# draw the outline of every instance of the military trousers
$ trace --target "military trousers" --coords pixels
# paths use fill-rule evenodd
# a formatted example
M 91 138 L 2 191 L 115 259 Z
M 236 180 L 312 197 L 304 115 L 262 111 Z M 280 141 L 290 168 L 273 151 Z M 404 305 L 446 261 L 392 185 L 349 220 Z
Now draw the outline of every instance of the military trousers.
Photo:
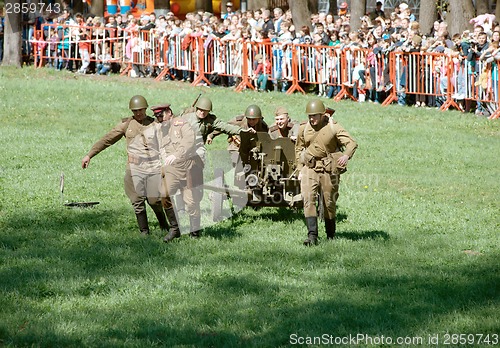
M 340 179 L 340 175 L 323 171 L 319 172 L 307 167 L 303 167 L 301 171 L 301 193 L 303 200 L 305 217 L 317 217 L 317 204 L 323 204 L 324 208 L 324 219 L 335 219 L 336 213 L 336 201 L 338 197 L 338 192 Z M 322 192 L 323 201 L 318 203 L 318 194 Z
M 135 166 L 129 165 L 127 167 L 124 179 L 124 184 L 125 192 L 129 199 L 133 207 L 135 213 L 139 214 L 145 211 L 145 202 L 147 201 L 149 205 L 153 206 L 161 204 L 161 174 L 159 168 L 156 170 L 146 170 L 148 171 L 141 170 Z
M 177 173 L 167 170 L 165 174 L 164 181 L 165 189 L 166 193 L 170 196 L 175 195 L 179 190 L 185 205 L 185 209 L 189 216 L 201 216 L 201 211 L 200 206 L 201 198 L 199 198 L 193 193 L 193 189 L 188 187 L 187 178 L 184 176 L 182 176 Z

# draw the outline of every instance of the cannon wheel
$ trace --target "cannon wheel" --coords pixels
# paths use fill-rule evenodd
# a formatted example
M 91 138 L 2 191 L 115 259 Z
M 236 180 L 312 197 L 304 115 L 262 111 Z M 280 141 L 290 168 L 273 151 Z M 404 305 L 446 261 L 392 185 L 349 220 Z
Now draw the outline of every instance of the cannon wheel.
M 223 207 L 224 195 L 221 193 L 214 191 L 212 194 L 212 218 L 214 222 L 221 220 Z M 216 168 L 214 171 L 214 185 L 217 187 L 224 188 L 224 172 L 222 168 Z

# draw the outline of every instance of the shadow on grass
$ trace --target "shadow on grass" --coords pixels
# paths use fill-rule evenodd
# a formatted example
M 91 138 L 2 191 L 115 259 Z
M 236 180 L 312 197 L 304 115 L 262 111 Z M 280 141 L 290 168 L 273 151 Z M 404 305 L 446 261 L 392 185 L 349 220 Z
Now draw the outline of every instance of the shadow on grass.
M 295 334 L 302 337 L 329 334 L 339 337 L 363 333 L 374 336 L 410 336 L 452 331 L 482 333 L 498 332 L 499 322 L 496 315 L 500 299 L 499 253 L 477 256 L 464 256 L 454 261 L 426 263 L 427 259 L 397 253 L 405 247 L 391 244 L 384 247 L 391 258 L 371 260 L 367 254 L 343 254 L 339 243 L 321 244 L 316 248 L 291 248 L 276 243 L 264 244 L 259 249 L 243 254 L 220 242 L 210 245 L 208 241 L 186 241 L 164 245 L 154 237 L 140 238 L 137 233 L 118 231 L 116 216 L 128 216 L 131 212 L 107 210 L 65 211 L 52 210 L 36 215 L 24 214 L 6 223 L 7 234 L 2 235 L 0 251 L 13 263 L 0 272 L 3 293 L 12 294 L 0 301 L 9 314 L 24 311 L 24 315 L 34 320 L 25 330 L 0 329 L 1 343 L 16 346 L 121 346 L 125 345 L 202 346 L 285 346 L 290 344 L 290 335 Z M 121 287 L 120 278 L 145 280 L 157 270 L 181 272 L 194 266 L 195 272 L 179 273 L 189 279 L 175 283 L 172 278 L 161 278 L 174 284 L 158 284 L 172 287 L 156 296 L 144 296 L 140 304 L 145 310 L 138 310 L 135 302 L 113 301 L 103 309 L 96 298 L 112 298 Z M 85 337 L 42 325 L 45 312 L 44 306 L 67 298 L 89 302 L 88 307 L 81 303 L 83 326 L 91 334 Z M 244 213 L 234 221 L 208 228 L 206 233 L 221 239 L 237 237 L 237 227 L 247 222 L 248 217 Z M 376 230 L 361 232 L 341 232 L 338 237 L 353 240 L 390 238 L 385 232 Z M 79 322 L 79 313 L 65 314 L 59 319 L 67 323 Z M 129 218 L 131 227 L 136 232 L 135 221 Z M 464 318 L 462 325 L 451 318 Z M 242 269 L 239 275 L 227 269 Z M 278 217 L 288 214 L 287 210 L 277 213 Z M 107 325 L 92 325 L 97 320 Z M 188 287 L 191 279 L 197 286 Z M 297 213 L 295 219 L 303 218 Z
M 374 231 L 352 232 L 339 232 L 336 234 L 337 238 L 346 239 L 354 241 L 363 240 L 377 240 L 375 239 L 389 240 L 390 238 L 389 234 L 383 231 L 374 230 Z

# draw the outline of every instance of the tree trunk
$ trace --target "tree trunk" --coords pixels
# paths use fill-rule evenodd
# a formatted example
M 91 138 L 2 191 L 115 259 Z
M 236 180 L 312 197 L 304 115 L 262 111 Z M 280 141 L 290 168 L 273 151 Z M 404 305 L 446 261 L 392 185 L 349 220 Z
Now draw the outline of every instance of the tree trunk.
M 267 8 L 267 0 L 248 0 L 247 3 L 247 9 L 250 10 L 255 10 L 263 8 Z
M 103 17 L 104 15 L 104 0 L 93 0 L 92 3 L 91 9 L 90 11 L 92 15 Z
M 4 48 L 2 66 L 9 66 L 22 67 L 22 44 L 21 23 L 22 17 L 20 11 L 10 11 L 10 13 L 6 13 L 5 17 L 4 38 Z M 12 4 L 12 8 L 19 8 L 21 1 L 19 0 L 8 0 L 6 4 L 8 3 Z
M 489 5 L 488 0 L 476 0 L 476 15 L 487 14 L 485 13 L 490 13 L 489 9 Z
M 82 0 L 74 0 L 73 2 L 73 6 L 72 11 L 73 9 L 73 14 L 80 13 L 84 14 L 84 5 Z
M 170 10 L 170 1 L 168 0 L 154 0 L 154 4 L 155 10 L 156 15 L 166 15 Z
M 431 32 L 434 23 L 437 19 L 436 0 L 421 0 L 420 5 L 419 18 L 419 22 L 422 34 L 427 34 Z
M 306 26 L 311 27 L 311 19 L 310 21 L 311 11 L 308 5 L 308 0 L 289 0 L 289 4 L 292 14 L 293 22 L 297 32 L 302 26 Z
M 357 31 L 361 26 L 361 17 L 363 17 L 366 13 L 366 0 L 358 0 L 356 1 L 351 1 L 351 18 L 350 22 L 352 31 Z
M 448 24 L 448 31 L 451 36 L 457 33 L 461 34 L 464 30 L 469 29 L 473 29 L 469 22 L 471 18 L 475 17 L 475 9 L 473 5 L 472 0 L 455 0 L 450 2 L 448 8 L 447 20 Z
M 212 1 L 202 0 L 195 0 L 195 8 L 196 10 L 201 9 L 205 10 L 203 11 L 213 12 L 212 3 Z

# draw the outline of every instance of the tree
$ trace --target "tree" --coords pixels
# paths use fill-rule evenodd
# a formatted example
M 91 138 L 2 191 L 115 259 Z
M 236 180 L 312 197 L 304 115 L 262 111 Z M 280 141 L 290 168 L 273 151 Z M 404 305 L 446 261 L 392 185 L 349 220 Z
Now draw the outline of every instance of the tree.
M 361 26 L 361 17 L 363 17 L 366 13 L 366 0 L 358 0 L 356 1 L 351 1 L 351 18 L 350 20 L 351 30 L 357 31 Z
M 170 10 L 170 4 L 169 0 L 154 0 L 155 13 L 158 15 L 162 15 L 160 14 L 166 15 Z
M 470 27 L 469 20 L 475 16 L 475 9 L 472 0 L 454 0 L 449 2 L 448 9 L 447 21 L 448 25 L 448 32 L 452 35 L 456 33 L 462 33 L 466 29 Z
M 22 67 L 22 47 L 21 24 L 22 18 L 21 11 L 15 11 L 13 10 L 6 13 L 5 17 L 4 40 L 4 49 L 2 65 L 5 66 L 11 66 Z M 12 9 L 19 9 L 21 4 L 21 0 L 8 0 L 5 5 L 12 4 L 8 6 Z
M 292 14 L 293 22 L 297 32 L 299 31 L 302 26 L 306 26 L 311 27 L 311 21 L 310 17 L 312 12 L 309 7 L 308 0 L 289 0 L 289 4 Z
M 476 5 L 476 15 L 487 14 L 485 13 L 490 13 L 489 9 L 489 5 L 487 0 L 477 0 L 475 1 Z
M 91 7 L 90 12 L 94 15 L 102 17 L 104 16 L 104 0 L 93 0 L 92 3 Z
M 419 21 L 421 32 L 425 34 L 430 33 L 434 23 L 437 19 L 437 9 L 435 0 L 421 0 L 420 2 Z

